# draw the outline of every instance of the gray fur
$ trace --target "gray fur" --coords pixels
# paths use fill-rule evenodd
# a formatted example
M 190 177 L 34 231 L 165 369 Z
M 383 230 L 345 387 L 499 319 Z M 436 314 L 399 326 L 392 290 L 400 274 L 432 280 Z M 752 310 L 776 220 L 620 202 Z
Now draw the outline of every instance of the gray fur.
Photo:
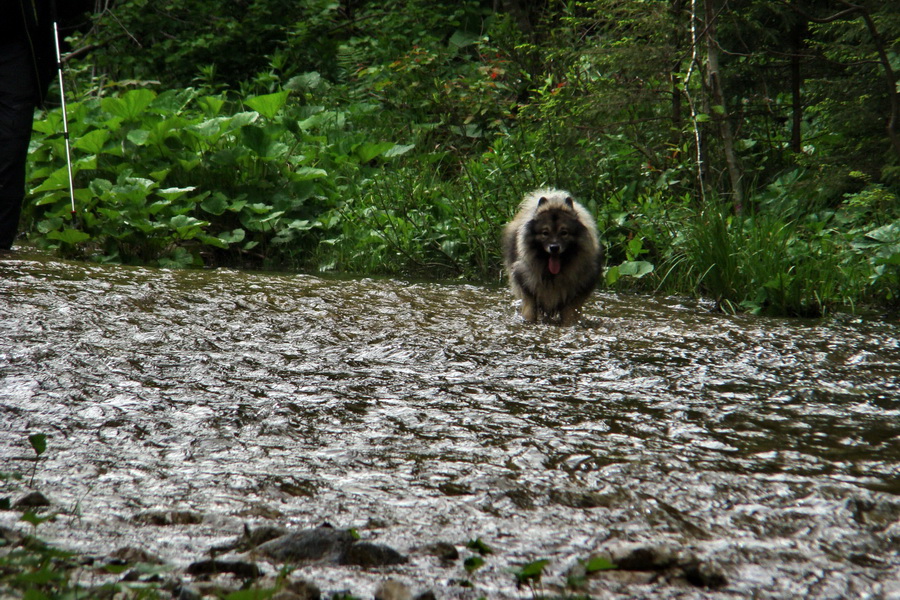
M 548 320 L 558 318 L 562 325 L 570 325 L 574 323 L 582 306 L 595 288 L 600 272 L 602 250 L 594 219 L 567 191 L 547 188 L 536 190 L 526 195 L 515 218 L 505 227 L 502 240 L 504 260 L 512 291 L 521 301 L 521 314 L 526 321 L 536 321 L 539 317 Z

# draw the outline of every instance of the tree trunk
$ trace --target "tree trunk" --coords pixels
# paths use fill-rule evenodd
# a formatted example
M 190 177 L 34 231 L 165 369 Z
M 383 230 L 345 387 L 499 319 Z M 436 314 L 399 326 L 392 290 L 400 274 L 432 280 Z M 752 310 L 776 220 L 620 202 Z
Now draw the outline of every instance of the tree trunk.
M 672 116 L 673 128 L 677 131 L 676 135 L 680 136 L 683 125 L 682 92 L 680 88 L 684 84 L 681 77 L 682 63 L 682 53 L 684 46 L 683 42 L 685 35 L 685 31 L 682 21 L 682 12 L 684 8 L 684 0 L 671 0 L 670 12 L 672 17 L 673 26 L 672 31 L 672 45 L 676 59 L 672 67 L 671 80 L 672 108 Z
M 716 22 L 717 13 L 714 0 L 706 0 L 705 14 L 706 18 L 705 38 L 707 49 L 707 81 L 708 89 L 712 99 L 712 113 L 719 113 L 715 118 L 719 127 L 719 133 L 731 185 L 733 206 L 735 213 L 740 213 L 743 208 L 743 195 L 741 185 L 741 175 L 734 147 L 734 139 L 729 116 L 725 102 L 721 81 L 721 75 L 719 65 L 719 50 L 716 38 Z
M 799 16 L 797 21 L 794 25 L 791 32 L 792 42 L 791 67 L 792 122 L 791 135 L 791 150 L 796 153 L 802 152 L 802 118 L 803 112 L 801 91 L 803 82 L 801 67 L 802 53 L 804 45 L 804 36 L 806 25 Z

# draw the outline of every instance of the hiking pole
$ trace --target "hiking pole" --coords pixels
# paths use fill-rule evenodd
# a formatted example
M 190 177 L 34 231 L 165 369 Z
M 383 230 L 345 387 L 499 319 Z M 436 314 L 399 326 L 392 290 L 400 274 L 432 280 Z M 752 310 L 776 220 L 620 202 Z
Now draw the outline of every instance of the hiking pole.
M 55 50 L 57 65 L 63 122 L 69 188 L 71 204 L 71 212 L 74 219 L 76 213 L 74 193 L 74 182 L 67 117 L 63 70 L 60 48 L 59 37 L 59 30 L 58 26 L 55 0 L 51 0 L 51 13 L 53 26 Z

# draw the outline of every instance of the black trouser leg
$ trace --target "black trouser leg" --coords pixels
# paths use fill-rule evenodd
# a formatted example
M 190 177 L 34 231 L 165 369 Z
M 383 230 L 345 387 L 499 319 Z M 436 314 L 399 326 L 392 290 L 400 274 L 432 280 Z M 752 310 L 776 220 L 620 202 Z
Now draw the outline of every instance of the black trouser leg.
M 17 233 L 25 191 L 25 169 L 35 107 L 35 85 L 29 53 L 24 42 L 9 42 L 0 44 L 0 249 L 10 249 Z

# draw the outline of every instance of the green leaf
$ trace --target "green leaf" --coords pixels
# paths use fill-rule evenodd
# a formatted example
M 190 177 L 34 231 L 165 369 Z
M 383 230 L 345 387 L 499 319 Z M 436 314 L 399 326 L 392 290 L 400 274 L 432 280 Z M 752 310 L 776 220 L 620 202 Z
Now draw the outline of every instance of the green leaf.
M 540 581 L 544 568 L 548 565 L 550 561 L 546 559 L 535 561 L 525 565 L 518 570 L 514 574 L 519 584 L 531 581 Z
M 217 192 L 203 201 L 200 205 L 203 210 L 216 216 L 222 215 L 229 208 L 229 202 L 227 197 L 221 192 Z
M 414 148 L 416 144 L 402 145 L 396 144 L 388 150 L 383 154 L 384 158 L 391 158 L 402 155 L 408 152 Z
M 145 89 L 135 89 L 127 92 L 121 96 L 117 97 L 107 97 L 103 99 L 101 105 L 103 109 L 125 120 L 132 120 L 137 119 L 156 97 L 156 93 L 151 90 Z
M 451 37 L 449 41 L 449 46 L 458 49 L 477 43 L 480 39 L 480 35 L 462 30 L 456 30 Z
M 469 541 L 466 546 L 469 549 L 477 552 L 483 556 L 495 553 L 492 548 L 491 548 L 478 537 L 477 539 Z
M 303 90 L 315 90 L 322 82 L 322 76 L 317 72 L 313 71 L 292 77 L 285 86 L 286 89 L 298 91 Z
M 245 100 L 245 104 L 259 113 L 268 119 L 273 119 L 277 113 L 281 110 L 286 102 L 290 91 L 283 91 L 271 94 L 249 98 Z
M 654 265 L 646 261 L 626 261 L 618 266 L 618 276 L 629 276 L 638 279 L 654 271 Z M 606 278 L 610 278 L 608 274 Z
M 30 190 L 30 194 L 38 194 L 42 192 L 60 189 L 67 189 L 69 185 L 68 170 L 66 166 L 63 166 L 55 171 L 49 176 L 37 187 Z
M 318 168 L 306 167 L 302 167 L 291 173 L 291 179 L 294 181 L 302 181 L 318 179 L 328 176 L 328 171 Z
M 171 201 L 175 200 L 180 197 L 189 192 L 193 191 L 197 188 L 191 185 L 190 187 L 178 188 L 172 188 L 159 189 L 155 192 L 167 200 Z
M 236 228 L 230 232 L 226 232 L 219 234 L 218 238 L 228 244 L 234 243 L 238 243 L 244 240 L 246 236 L 245 230 L 240 228 Z
M 47 239 L 55 239 L 67 244 L 77 244 L 89 240 L 91 236 L 84 232 L 73 229 L 65 229 L 62 231 L 52 231 L 47 234 Z
M 367 143 L 361 144 L 353 150 L 361 163 L 366 163 L 389 150 L 395 147 L 395 144 L 388 142 L 384 142 L 380 143 Z
M 474 555 L 465 559 L 463 565 L 466 571 L 470 574 L 481 567 L 485 564 L 485 560 L 480 556 Z
M 37 455 L 40 456 L 46 450 L 47 444 L 47 436 L 44 434 L 33 434 L 28 437 L 29 442 Z
M 88 153 L 93 154 L 100 154 L 105 144 L 108 140 L 110 136 L 109 130 L 105 129 L 96 129 L 85 134 L 79 135 L 72 145 L 73 148 L 83 150 Z
M 900 221 L 895 221 L 895 222 L 879 227 L 870 231 L 865 234 L 868 238 L 875 240 L 879 242 L 892 244 L 896 243 L 900 243 Z
M 608 559 L 601 556 L 593 556 L 584 564 L 586 572 L 590 574 L 599 571 L 616 569 L 618 567 Z
M 150 132 L 146 130 L 142 129 L 135 129 L 127 131 L 126 138 L 132 143 L 138 146 L 142 146 L 146 144 L 150 137 Z
M 274 595 L 276 590 L 273 588 L 269 589 L 249 588 L 248 589 L 240 590 L 229 593 L 225 596 L 225 600 L 264 600 L 270 598 Z
M 44 517 L 39 516 L 31 511 L 29 511 L 21 515 L 21 520 L 29 523 L 35 527 L 53 518 L 52 515 Z

